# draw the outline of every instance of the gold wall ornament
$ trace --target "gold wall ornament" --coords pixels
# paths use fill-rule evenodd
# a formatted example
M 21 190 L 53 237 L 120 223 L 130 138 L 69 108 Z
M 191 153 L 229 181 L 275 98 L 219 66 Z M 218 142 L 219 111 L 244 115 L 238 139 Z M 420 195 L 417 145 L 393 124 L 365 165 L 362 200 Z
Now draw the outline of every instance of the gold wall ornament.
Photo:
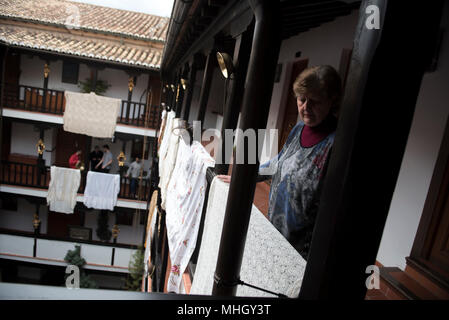
M 178 84 L 177 87 L 176 99 L 176 103 L 178 103 L 180 91 L 180 84 Z
M 37 147 L 37 151 L 39 155 L 42 155 L 45 149 L 45 145 L 42 139 L 39 139 L 36 145 Z
M 186 90 L 188 85 L 188 80 L 187 80 L 183 78 L 180 79 L 183 90 Z
M 76 168 L 80 170 L 81 171 L 83 171 L 85 169 L 85 165 L 83 161 L 79 161 L 76 165 Z
M 112 229 L 112 235 L 115 240 L 118 237 L 120 230 L 117 224 L 115 224 Z
M 121 151 L 117 158 L 119 166 L 121 167 L 124 166 L 126 159 L 126 157 L 123 151 Z
M 128 88 L 130 92 L 133 91 L 134 86 L 134 82 L 133 77 L 130 77 L 128 81 Z
M 34 229 L 38 229 L 39 226 L 41 222 L 37 213 L 34 213 L 33 220 L 33 225 Z
M 50 69 L 47 63 L 45 63 L 44 66 L 44 78 L 48 78 L 50 71 Z

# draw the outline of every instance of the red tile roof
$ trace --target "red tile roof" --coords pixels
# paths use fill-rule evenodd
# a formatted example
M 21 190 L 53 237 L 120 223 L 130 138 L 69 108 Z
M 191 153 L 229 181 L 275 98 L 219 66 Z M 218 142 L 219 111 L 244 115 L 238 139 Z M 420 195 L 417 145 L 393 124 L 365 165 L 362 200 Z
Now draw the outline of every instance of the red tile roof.
M 152 69 L 160 69 L 162 52 L 168 26 L 169 18 L 142 13 L 116 9 L 82 3 L 59 0 L 0 0 L 0 41 L 8 45 L 66 54 Z
M 62 53 L 77 56 L 96 59 L 118 63 L 132 65 L 155 70 L 160 68 L 162 49 L 154 48 L 143 46 L 127 44 L 122 44 L 118 41 L 110 41 L 102 39 L 73 35 L 69 33 L 41 30 L 36 29 L 23 26 L 9 25 L 4 25 L 0 24 L 0 42 L 19 47 L 36 49 L 46 51 Z
M 165 41 L 169 18 L 161 17 L 144 13 L 123 10 L 82 3 L 60 0 L 0 0 L 0 17 L 5 18 L 60 26 L 69 28 L 78 27 L 85 31 L 95 31 L 141 39 L 144 40 L 161 41 Z

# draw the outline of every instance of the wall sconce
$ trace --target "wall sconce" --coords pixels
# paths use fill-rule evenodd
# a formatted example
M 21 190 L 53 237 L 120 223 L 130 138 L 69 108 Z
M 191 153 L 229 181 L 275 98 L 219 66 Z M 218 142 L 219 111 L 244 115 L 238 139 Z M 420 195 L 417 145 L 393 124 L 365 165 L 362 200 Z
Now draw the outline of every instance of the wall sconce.
M 118 237 L 120 230 L 117 224 L 115 224 L 112 229 L 112 235 L 115 240 Z
M 177 87 L 176 98 L 176 103 L 178 103 L 179 99 L 180 90 L 180 86 L 178 83 Z
M 227 79 L 234 73 L 235 69 L 233 64 L 232 59 L 229 54 L 220 52 L 217 52 L 216 57 L 217 55 L 217 60 L 221 71 L 224 77 Z
M 124 166 L 126 159 L 126 157 L 123 151 L 121 151 L 117 158 L 119 166 L 122 167 Z
M 35 230 L 38 229 L 41 222 L 37 213 L 34 213 L 33 220 L 33 226 Z
M 39 139 L 36 145 L 37 147 L 37 151 L 39 155 L 42 155 L 45 149 L 45 145 L 42 139 Z
M 128 83 L 128 87 L 130 92 L 133 91 L 134 86 L 134 82 L 133 77 L 129 77 Z
M 79 161 L 79 162 L 76 166 L 76 168 L 80 170 L 81 171 L 83 171 L 85 169 L 85 165 L 83 161 Z
M 48 78 L 50 71 L 50 69 L 47 63 L 45 63 L 44 66 L 44 78 Z
M 184 90 L 186 90 L 188 82 L 186 79 L 182 78 L 181 79 L 180 81 L 183 89 Z
M 172 84 L 171 83 L 170 87 L 173 93 L 174 92 L 175 92 L 176 87 Z

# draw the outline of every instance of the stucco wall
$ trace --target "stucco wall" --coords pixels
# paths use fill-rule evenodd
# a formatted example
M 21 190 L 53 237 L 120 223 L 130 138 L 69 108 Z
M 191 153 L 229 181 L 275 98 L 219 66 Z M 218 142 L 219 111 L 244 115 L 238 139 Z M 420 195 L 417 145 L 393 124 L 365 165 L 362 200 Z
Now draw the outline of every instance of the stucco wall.
M 421 216 L 440 147 L 449 111 L 448 105 L 449 97 L 448 85 L 449 81 L 449 35 L 446 31 L 442 45 L 437 70 L 424 75 L 409 136 L 397 182 L 377 258 L 379 262 L 386 266 L 394 266 L 404 269 L 406 264 L 405 257 L 409 256 Z M 443 28 L 447 30 L 449 26 L 448 2 L 446 2 L 445 16 L 443 20 Z

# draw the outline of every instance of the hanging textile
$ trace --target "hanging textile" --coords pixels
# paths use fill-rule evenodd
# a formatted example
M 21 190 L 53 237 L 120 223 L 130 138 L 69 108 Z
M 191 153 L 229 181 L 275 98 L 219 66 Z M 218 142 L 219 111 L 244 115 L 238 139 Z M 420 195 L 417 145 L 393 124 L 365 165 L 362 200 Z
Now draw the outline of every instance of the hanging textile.
M 163 164 L 162 171 L 160 175 L 159 187 L 161 192 L 161 205 L 162 209 L 166 210 L 166 204 L 167 190 L 177 158 L 177 154 L 179 142 L 181 138 L 182 131 L 181 129 L 185 128 L 186 124 L 185 120 L 175 118 L 173 121 L 173 126 L 170 132 L 169 132 L 167 153 L 166 151 L 165 157 L 160 157 L 158 162 Z
M 121 100 L 108 97 L 99 96 L 92 92 L 90 93 L 80 93 L 65 91 L 65 109 L 63 117 L 64 127 L 64 131 L 87 135 L 99 138 L 111 138 L 114 134 L 118 115 L 120 110 Z
M 158 142 L 157 149 L 158 153 L 162 142 L 165 131 L 165 129 L 167 121 L 167 114 L 168 114 L 166 110 L 164 110 L 162 111 L 161 120 L 161 125 L 159 131 Z
M 165 122 L 164 129 L 161 133 L 161 139 L 159 148 L 158 153 L 159 159 L 163 158 L 166 154 L 168 149 L 168 144 L 169 136 L 172 130 L 173 126 L 173 121 L 175 117 L 175 112 L 171 111 L 172 112 L 168 112 L 165 118 Z M 160 160 L 159 163 L 159 172 L 161 172 L 163 164 Z
M 80 170 L 51 166 L 50 174 L 51 178 L 49 185 L 47 197 L 47 203 L 49 206 L 49 210 L 51 211 L 69 214 L 72 214 L 77 201 L 77 192 L 79 188 L 81 179 Z
M 114 207 L 117 203 L 117 199 L 120 189 L 120 175 L 116 174 L 111 174 L 89 171 L 87 175 L 86 185 L 84 193 L 84 204 L 86 207 L 91 208 L 102 210 L 109 210 L 113 211 Z
M 190 146 L 181 139 L 178 150 L 176 164 L 167 190 L 166 215 L 166 224 L 171 266 L 167 287 L 168 292 L 174 292 L 179 293 L 181 290 L 182 276 L 195 249 L 205 196 L 205 191 L 207 186 L 206 173 L 207 168 L 214 165 L 214 161 L 199 142 L 196 141 Z
M 294 248 L 257 208 L 253 204 L 244 252 L 240 276 L 241 280 L 252 285 L 291 297 L 298 297 L 305 269 L 306 262 Z M 196 294 L 211 295 L 214 281 L 214 276 L 218 255 L 229 187 L 227 183 L 215 178 L 211 184 L 200 250 L 190 294 Z M 263 297 L 276 297 L 273 295 L 250 287 L 238 285 L 237 296 Z
M 155 232 L 157 217 L 157 206 L 155 206 L 152 211 L 150 208 L 147 227 L 148 230 L 146 234 L 145 248 L 144 257 L 144 267 L 145 273 L 151 272 L 151 270 L 148 270 L 148 265 L 151 261 L 151 243 L 154 232 Z

